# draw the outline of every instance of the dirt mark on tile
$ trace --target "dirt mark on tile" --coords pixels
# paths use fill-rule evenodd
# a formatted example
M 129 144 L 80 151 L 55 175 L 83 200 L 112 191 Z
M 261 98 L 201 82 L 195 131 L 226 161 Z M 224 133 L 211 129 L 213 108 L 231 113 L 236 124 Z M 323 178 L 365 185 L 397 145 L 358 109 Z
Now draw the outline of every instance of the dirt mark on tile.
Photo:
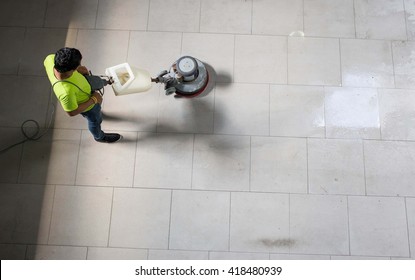
M 289 239 L 290 238 L 276 239 L 264 239 L 266 238 L 258 240 L 262 243 L 262 244 L 268 247 L 291 247 L 295 244 L 295 240 Z

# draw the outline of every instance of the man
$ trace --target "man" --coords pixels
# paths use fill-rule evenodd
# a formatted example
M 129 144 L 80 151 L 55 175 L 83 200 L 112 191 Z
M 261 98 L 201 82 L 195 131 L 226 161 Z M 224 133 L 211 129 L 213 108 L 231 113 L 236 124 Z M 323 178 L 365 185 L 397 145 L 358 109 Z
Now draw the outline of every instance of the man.
M 88 120 L 88 128 L 97 142 L 108 143 L 112 143 L 121 139 L 121 135 L 116 133 L 104 133 L 101 129 L 102 115 L 101 110 L 102 96 L 97 92 L 91 92 L 91 87 L 84 75 L 89 75 L 89 71 L 86 67 L 81 65 L 82 56 L 79 50 L 72 48 L 62 48 L 55 53 L 48 55 L 44 61 L 44 65 L 49 79 L 52 85 L 55 94 L 60 102 L 62 107 L 70 117 L 80 114 Z

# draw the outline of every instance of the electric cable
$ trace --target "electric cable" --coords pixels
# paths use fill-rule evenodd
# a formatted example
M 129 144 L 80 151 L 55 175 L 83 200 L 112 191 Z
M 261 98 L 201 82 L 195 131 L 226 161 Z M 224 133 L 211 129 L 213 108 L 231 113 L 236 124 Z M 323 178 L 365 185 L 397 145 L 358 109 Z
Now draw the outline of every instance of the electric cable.
M 34 141 L 38 140 L 46 134 L 50 129 L 52 125 L 52 122 L 55 111 L 55 106 L 52 102 L 51 104 L 52 106 L 52 110 L 48 126 L 47 126 L 43 132 L 39 135 L 41 129 L 39 124 L 36 120 L 30 119 L 26 120 L 21 124 L 20 128 L 23 135 L 25 139 L 21 141 L 11 145 L 1 150 L 0 149 L 0 154 L 2 154 L 15 147 L 24 143 L 28 141 Z M 29 123 L 33 123 L 35 126 L 34 128 L 35 130 L 32 135 L 29 135 L 25 130 L 25 125 Z
M 21 124 L 20 128 L 23 135 L 25 139 L 21 141 L 11 145 L 5 148 L 0 150 L 0 154 L 2 154 L 11 149 L 28 141 L 34 141 L 38 140 L 46 134 L 50 129 L 52 125 L 53 116 L 55 112 L 55 106 L 52 102 L 52 110 L 50 120 L 48 125 L 44 131 L 39 135 L 40 131 L 40 127 L 39 123 L 35 120 L 31 119 L 26 120 Z M 33 123 L 35 126 L 35 130 L 33 134 L 34 135 L 28 135 L 26 131 L 25 130 L 25 125 L 29 123 Z M 69 81 L 65 81 L 61 80 L 63 81 L 59 81 L 55 82 L 52 86 L 52 88 L 59 82 L 64 82 L 69 83 L 77 87 L 78 89 L 87 94 L 91 94 L 84 91 L 77 85 Z M 103 96 L 105 92 L 104 85 L 103 87 L 99 89 L 94 89 L 99 92 L 101 96 Z M 102 78 L 107 77 L 105 76 L 98 76 Z M 52 93 L 51 91 L 51 95 L 52 97 Z

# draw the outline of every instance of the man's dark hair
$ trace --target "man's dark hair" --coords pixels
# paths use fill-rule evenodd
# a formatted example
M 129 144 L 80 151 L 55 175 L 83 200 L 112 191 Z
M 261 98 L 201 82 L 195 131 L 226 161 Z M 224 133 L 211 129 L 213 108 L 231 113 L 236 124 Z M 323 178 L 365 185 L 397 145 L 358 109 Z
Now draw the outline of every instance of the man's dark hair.
M 79 50 L 74 48 L 70 48 L 64 47 L 66 48 L 62 48 L 56 52 L 54 61 L 56 70 L 61 73 L 67 72 L 72 70 L 76 70 L 79 65 L 80 65 L 82 58 L 82 56 Z

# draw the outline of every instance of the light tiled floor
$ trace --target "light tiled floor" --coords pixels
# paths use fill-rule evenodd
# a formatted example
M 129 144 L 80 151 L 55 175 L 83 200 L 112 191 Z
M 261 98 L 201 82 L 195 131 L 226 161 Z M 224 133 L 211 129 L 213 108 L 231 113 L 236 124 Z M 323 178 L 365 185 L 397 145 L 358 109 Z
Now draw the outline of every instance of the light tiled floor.
M 210 66 L 211 82 L 207 94 L 201 98 L 177 100 L 164 94 L 163 87 L 156 84 L 146 93 L 116 97 L 108 87 L 104 98 L 104 130 L 123 133 L 124 141 L 111 145 L 94 142 L 82 117 L 69 118 L 57 104 L 52 128 L 41 140 L 28 142 L 0 154 L 0 258 L 7 259 L 388 259 L 415 258 L 415 41 L 415 1 L 407 0 L 126 0 L 0 0 L 0 33 L 0 149 L 21 140 L 20 125 L 25 119 L 36 119 L 43 128 L 48 125 L 56 98 L 52 96 L 42 63 L 45 56 L 64 46 L 78 47 L 84 55 L 84 64 L 96 74 L 103 74 L 106 67 L 125 62 L 148 71 L 155 76 L 182 55 L 193 55 Z

